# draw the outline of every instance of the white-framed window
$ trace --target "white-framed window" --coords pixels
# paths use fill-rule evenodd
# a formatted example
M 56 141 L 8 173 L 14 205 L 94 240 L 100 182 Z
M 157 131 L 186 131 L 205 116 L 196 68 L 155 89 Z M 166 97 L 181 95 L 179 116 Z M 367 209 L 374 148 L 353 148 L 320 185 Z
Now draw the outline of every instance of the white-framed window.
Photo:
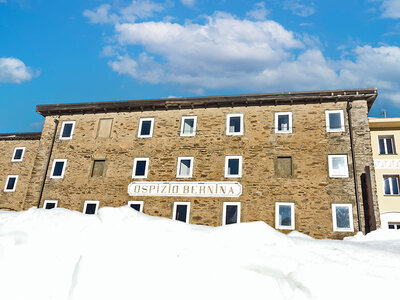
M 62 140 L 67 140 L 72 139 L 73 134 L 75 125 L 75 121 L 64 121 L 62 124 L 59 139 Z
M 97 214 L 99 205 L 99 201 L 89 201 L 89 200 L 84 202 L 84 206 L 83 213 L 86 214 Z
M 228 178 L 238 178 L 242 177 L 242 156 L 226 156 L 225 159 L 225 177 Z
M 332 204 L 333 231 L 352 232 L 354 231 L 353 216 L 352 208 L 352 204 Z
M 329 132 L 341 132 L 345 131 L 344 122 L 344 117 L 343 110 L 327 110 L 329 111 L 325 111 L 326 121 L 326 131 Z
M 177 220 L 182 222 L 189 223 L 190 211 L 190 202 L 174 202 L 173 213 L 173 220 Z
M 57 208 L 58 202 L 58 200 L 45 200 L 43 206 L 44 209 L 50 209 Z
M 276 202 L 275 205 L 275 228 L 279 229 L 283 229 L 294 230 L 295 228 L 295 211 L 294 203 L 286 202 Z
M 194 136 L 196 135 L 197 123 L 197 116 L 183 116 L 181 119 L 181 123 L 180 136 Z
M 347 155 L 328 155 L 329 175 L 329 177 L 340 178 L 349 177 L 348 168 Z
M 292 133 L 292 112 L 276 112 L 275 115 L 275 133 Z
M 399 177 L 395 175 L 383 175 L 383 179 L 384 193 L 386 195 L 399 195 Z
M 135 158 L 134 161 L 133 169 L 132 178 L 147 178 L 148 172 L 149 162 L 149 158 Z
M 67 161 L 67 159 L 54 159 L 50 175 L 50 178 L 55 179 L 60 179 L 64 177 Z
M 227 225 L 231 224 L 240 223 L 241 215 L 241 203 L 239 202 L 224 202 L 223 205 L 223 216 L 222 225 Z
M 6 181 L 5 187 L 4 188 L 4 192 L 14 192 L 16 189 L 16 187 L 18 179 L 18 175 L 8 175 Z
M 395 154 L 395 149 L 394 136 L 392 135 L 390 136 L 378 136 L 379 154 Z
M 140 118 L 139 122 L 138 137 L 141 138 L 149 138 L 153 136 L 154 120 L 154 118 Z
M 14 150 L 13 155 L 11 161 L 14 162 L 21 162 L 23 159 L 24 153 L 26 148 L 24 147 L 18 147 L 14 148 Z
M 177 178 L 191 178 L 193 174 L 193 164 L 194 158 L 192 157 L 178 157 L 177 168 Z
M 128 205 L 132 208 L 136 210 L 136 211 L 143 212 L 143 207 L 144 201 L 128 201 Z
M 388 229 L 391 229 L 400 230 L 400 222 L 389 222 L 388 225 Z
M 244 133 L 244 129 L 243 114 L 239 113 L 240 114 L 227 114 L 226 119 L 226 135 L 243 135 Z

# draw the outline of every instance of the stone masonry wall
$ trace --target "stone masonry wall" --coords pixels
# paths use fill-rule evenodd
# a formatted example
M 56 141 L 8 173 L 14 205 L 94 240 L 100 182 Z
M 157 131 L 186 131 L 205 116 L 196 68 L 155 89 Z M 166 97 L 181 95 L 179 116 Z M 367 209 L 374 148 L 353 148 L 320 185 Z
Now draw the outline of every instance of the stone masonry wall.
M 295 202 L 295 229 L 318 238 L 339 238 L 353 234 L 333 232 L 331 203 L 352 203 L 355 232 L 358 226 L 356 213 L 350 142 L 345 102 L 330 103 L 195 109 L 74 115 L 61 116 L 57 137 L 60 133 L 62 121 L 69 120 L 77 121 L 72 140 L 56 140 L 51 159 L 68 159 L 64 179 L 49 179 L 51 163 L 44 191 L 43 200 L 58 200 L 58 206 L 83 211 L 84 200 L 100 200 L 100 206 L 124 206 L 130 200 L 144 200 L 144 213 L 171 219 L 174 201 L 190 201 L 190 223 L 217 226 L 222 224 L 223 201 L 241 202 L 241 222 L 262 220 L 275 227 L 275 202 Z M 129 197 L 127 187 L 133 180 L 142 181 L 239 181 L 243 187 L 243 194 L 238 198 L 154 197 Z M 372 153 L 369 132 L 366 101 L 354 101 L 352 110 L 358 178 L 367 164 L 373 168 Z M 54 127 L 53 116 L 46 118 L 39 150 L 24 208 L 36 205 Z M 348 154 L 349 178 L 330 178 L 328 174 L 328 154 Z M 346 132 L 326 132 L 325 110 L 344 110 Z M 243 176 L 238 179 L 224 178 L 225 158 L 229 155 L 243 155 Z M 244 136 L 229 136 L 225 135 L 226 117 L 227 113 L 244 113 Z M 274 112 L 289 112 L 293 112 L 293 134 L 276 134 L 274 130 Z M 292 156 L 294 176 L 282 178 L 275 176 L 274 165 L 277 156 Z M 194 156 L 193 178 L 188 179 L 176 179 L 177 158 L 185 156 Z M 131 179 L 134 157 L 150 157 L 148 179 Z M 197 134 L 193 137 L 183 137 L 179 136 L 181 116 L 197 115 Z M 152 138 L 137 138 L 139 118 L 155 117 L 154 133 Z M 96 138 L 97 129 L 100 118 L 114 118 L 111 137 L 104 139 Z M 90 173 L 94 159 L 106 159 L 106 172 L 104 178 L 91 178 Z M 362 212 L 361 183 L 360 188 L 360 208 Z M 374 212 L 379 215 L 378 206 Z

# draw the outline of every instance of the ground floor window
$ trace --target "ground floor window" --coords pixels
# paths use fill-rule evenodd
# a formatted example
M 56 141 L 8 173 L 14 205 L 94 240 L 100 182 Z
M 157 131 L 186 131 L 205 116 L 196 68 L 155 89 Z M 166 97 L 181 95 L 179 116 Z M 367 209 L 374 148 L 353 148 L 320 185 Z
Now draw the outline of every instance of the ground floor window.
M 389 222 L 388 225 L 388 229 L 393 229 L 400 230 L 400 221 L 399 223 Z
M 223 205 L 223 225 L 227 225 L 231 224 L 240 223 L 241 209 L 241 203 L 239 202 L 225 202 Z
M 129 201 L 128 204 L 131 208 L 135 209 L 136 211 L 143 212 L 143 201 Z
M 83 213 L 86 214 L 97 214 L 99 203 L 99 201 L 85 201 L 84 206 Z
M 18 175 L 8 175 L 7 178 L 6 183 L 4 188 L 4 192 L 14 192 L 16 188 L 16 186 L 18 179 Z
M 352 208 L 352 204 L 332 204 L 333 231 L 337 231 L 352 232 L 354 231 L 353 218 Z
M 294 203 L 282 202 L 278 202 L 276 203 L 275 204 L 275 227 L 278 229 L 285 229 L 294 230 L 295 228 L 295 220 L 294 207 Z
M 52 209 L 57 207 L 58 201 L 59 200 L 45 200 L 44 203 L 43 208 L 46 209 Z
M 189 223 L 190 206 L 190 202 L 176 202 L 174 203 L 173 212 L 173 220 L 176 220 L 181 221 L 187 223 Z

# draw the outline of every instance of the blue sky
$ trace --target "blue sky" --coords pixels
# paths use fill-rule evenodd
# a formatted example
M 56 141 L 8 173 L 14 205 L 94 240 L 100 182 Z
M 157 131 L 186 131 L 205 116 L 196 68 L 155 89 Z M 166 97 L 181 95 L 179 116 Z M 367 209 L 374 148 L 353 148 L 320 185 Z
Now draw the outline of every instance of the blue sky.
M 77 0 L 61 1 L 33 0 L 0 0 L 0 132 L 40 131 L 44 119 L 35 112 L 35 106 L 39 104 L 155 98 L 188 96 L 352 88 L 378 87 L 379 95 L 369 116 L 378 116 L 385 108 L 389 117 L 400 116 L 400 0 L 337 0 L 319 1 L 297 0 L 236 1 L 222 0 L 175 0 L 161 1 L 141 0 L 127 1 Z

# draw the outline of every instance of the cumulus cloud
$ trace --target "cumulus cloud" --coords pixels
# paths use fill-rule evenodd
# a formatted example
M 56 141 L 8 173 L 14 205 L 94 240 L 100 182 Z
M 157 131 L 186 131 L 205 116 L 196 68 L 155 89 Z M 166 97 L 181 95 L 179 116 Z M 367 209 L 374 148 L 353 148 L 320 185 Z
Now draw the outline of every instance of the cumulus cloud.
M 400 1 L 398 0 L 379 0 L 377 1 L 382 2 L 380 8 L 382 12 L 382 17 L 387 18 L 391 18 L 395 19 L 400 18 Z
M 317 11 L 316 10 L 313 4 L 308 2 L 304 3 L 306 1 L 302 0 L 285 0 L 284 3 L 283 7 L 285 10 L 289 10 L 294 14 L 303 17 L 307 17 L 315 13 Z
M 269 13 L 269 11 L 265 8 L 265 4 L 264 2 L 260 2 L 255 4 L 253 9 L 250 11 L 246 13 L 246 16 L 253 19 L 258 20 L 264 20 Z
M 181 3 L 186 6 L 188 7 L 192 7 L 196 4 L 196 0 L 181 0 Z
M 34 75 L 31 69 L 26 66 L 22 61 L 17 58 L 9 57 L 0 58 L 0 82 L 7 83 L 19 83 L 30 80 Z

